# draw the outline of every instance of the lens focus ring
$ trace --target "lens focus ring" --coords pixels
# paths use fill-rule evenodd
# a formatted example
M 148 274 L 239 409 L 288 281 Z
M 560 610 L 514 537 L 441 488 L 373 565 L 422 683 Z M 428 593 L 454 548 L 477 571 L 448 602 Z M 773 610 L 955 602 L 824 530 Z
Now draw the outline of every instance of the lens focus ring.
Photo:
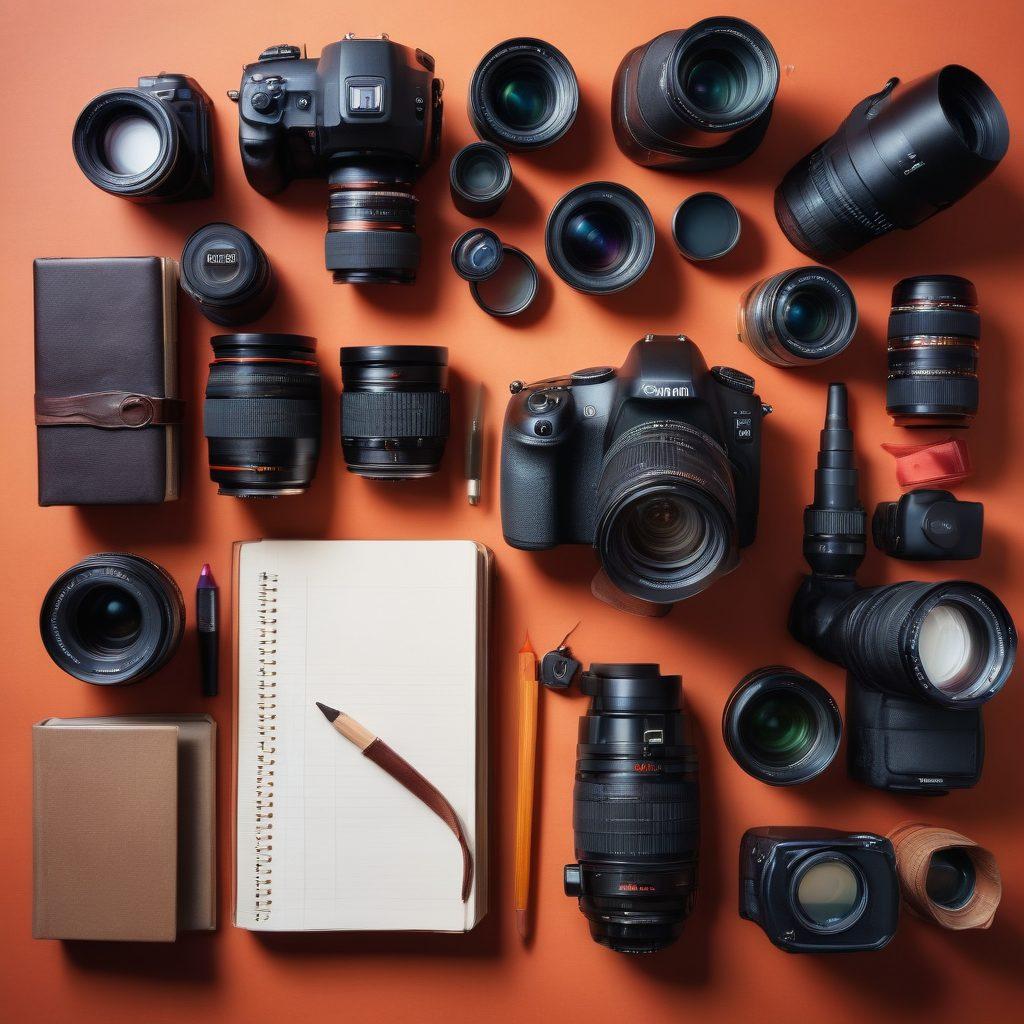
M 341 399 L 343 436 L 355 438 L 406 438 L 448 436 L 450 428 L 450 394 L 446 391 L 424 392 L 364 392 L 345 390 Z

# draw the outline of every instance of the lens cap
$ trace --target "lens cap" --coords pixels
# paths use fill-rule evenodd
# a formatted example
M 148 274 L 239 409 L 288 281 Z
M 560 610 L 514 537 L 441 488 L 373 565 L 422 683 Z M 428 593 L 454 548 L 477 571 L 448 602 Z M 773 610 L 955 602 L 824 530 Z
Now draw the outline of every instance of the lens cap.
M 503 318 L 517 315 L 525 311 L 533 302 L 539 286 L 539 277 L 537 269 L 531 258 L 515 247 L 503 245 L 501 261 L 496 271 L 483 280 L 470 281 L 470 291 L 480 307 L 490 315 Z
M 672 234 L 679 252 L 690 261 L 705 261 L 720 258 L 732 250 L 740 239 L 741 227 L 740 216 L 734 205 L 725 196 L 712 192 L 695 193 L 681 202 L 675 211 L 672 222 Z
M 500 239 L 494 232 L 483 228 L 474 228 L 462 234 L 453 245 L 451 253 L 452 264 L 458 275 L 468 282 L 478 282 L 486 280 L 496 274 L 504 261 L 504 248 Z

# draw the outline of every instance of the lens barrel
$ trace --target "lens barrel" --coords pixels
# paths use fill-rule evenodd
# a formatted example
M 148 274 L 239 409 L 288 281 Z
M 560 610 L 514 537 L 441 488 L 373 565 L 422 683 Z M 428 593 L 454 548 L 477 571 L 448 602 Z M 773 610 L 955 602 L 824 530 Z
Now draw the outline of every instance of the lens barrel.
M 358 347 L 343 347 L 340 352 L 343 389 L 341 396 L 341 438 L 344 457 L 349 471 L 363 477 L 382 480 L 405 480 L 430 476 L 439 469 L 450 429 L 450 396 L 447 386 L 448 348 L 422 345 L 383 345 Z
M 633 284 L 646 272 L 653 256 L 655 241 L 654 223 L 648 208 L 636 193 L 623 186 L 609 182 L 593 182 L 576 187 L 558 201 L 548 217 L 545 238 L 548 259 L 555 272 L 573 288 L 588 294 L 608 294 L 620 291 Z
M 887 410 L 898 426 L 969 426 L 979 406 L 978 351 L 981 324 L 975 287 L 968 279 L 951 275 L 930 275 L 903 279 L 894 286 L 888 328 L 888 357 Z
M 98 553 L 65 570 L 49 588 L 40 612 L 40 633 L 48 654 L 63 671 L 85 682 L 103 685 L 122 685 L 136 682 L 162 668 L 178 648 L 184 631 L 185 611 L 182 595 L 173 578 L 159 565 L 136 555 L 120 553 Z
M 785 666 L 769 666 L 750 673 L 734 689 L 723 712 L 723 735 L 730 753 L 741 768 L 754 778 L 772 785 L 785 786 L 806 782 L 823 772 L 832 762 L 838 749 L 842 732 L 842 720 L 837 704 L 822 686 L 802 673 Z
M 786 367 L 819 363 L 839 355 L 849 344 L 857 331 L 858 313 L 854 296 L 848 284 L 835 272 L 823 267 L 810 266 L 788 270 L 757 282 L 749 288 L 740 301 L 738 320 L 738 339 L 765 362 Z
M 725 451 L 710 436 L 689 424 L 674 420 L 645 422 L 623 433 L 607 450 L 597 489 L 597 522 L 594 545 L 603 568 L 616 587 L 638 599 L 661 604 L 674 603 L 698 593 L 738 564 L 736 501 L 733 477 Z
M 207 384 L 204 411 L 204 433 L 208 440 L 211 479 L 219 485 L 218 493 L 243 498 L 267 498 L 304 493 L 315 475 L 319 453 L 321 429 L 321 380 L 315 357 L 316 339 L 299 334 L 243 333 L 214 336 L 211 340 L 214 353 Z
M 774 49 L 761 31 L 737 17 L 708 17 L 689 28 L 666 32 L 627 53 L 616 72 L 612 97 L 612 124 L 616 141 L 625 156 L 644 166 L 692 172 L 708 171 L 731 166 L 748 157 L 762 141 L 768 125 L 779 82 L 779 65 Z
M 689 739 L 679 676 L 662 675 L 658 664 L 595 664 L 581 677 L 581 688 L 592 700 L 579 725 L 573 811 L 576 862 L 565 869 L 565 894 L 576 897 L 595 941 L 618 952 L 647 953 L 666 947 L 677 938 L 695 903 L 699 841 L 699 793 L 696 752 Z
M 468 145 L 459 150 L 451 161 L 449 178 L 452 200 L 457 209 L 466 216 L 481 218 L 491 216 L 497 212 L 509 190 L 513 178 L 511 164 L 505 151 L 493 144 L 485 142 L 477 142 Z
M 569 61 L 557 48 L 537 38 L 522 37 L 506 40 L 490 50 L 475 69 L 469 88 L 469 119 L 478 136 L 508 150 L 531 150 L 545 148 L 566 134 L 575 120 L 579 102 L 578 82 Z
M 1005 112 L 993 92 L 973 71 L 958 65 L 950 65 L 906 84 L 893 77 L 880 92 L 860 102 L 832 136 L 792 167 L 775 192 L 775 211 L 779 224 L 793 245 L 815 261 L 826 262 L 847 255 L 872 239 L 898 228 L 910 229 L 967 194 L 996 168 L 1008 148 L 1009 130 Z

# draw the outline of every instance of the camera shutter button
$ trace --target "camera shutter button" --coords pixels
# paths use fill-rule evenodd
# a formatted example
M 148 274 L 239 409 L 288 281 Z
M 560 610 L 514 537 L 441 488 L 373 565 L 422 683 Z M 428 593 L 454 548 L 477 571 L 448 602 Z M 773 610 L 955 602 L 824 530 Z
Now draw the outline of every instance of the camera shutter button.
M 268 92 L 262 90 L 252 94 L 250 101 L 253 109 L 260 113 L 266 113 L 273 107 L 277 99 Z
M 534 427 L 534 432 L 539 436 L 544 437 L 548 437 L 552 435 L 553 431 L 552 423 L 548 420 L 539 420 Z

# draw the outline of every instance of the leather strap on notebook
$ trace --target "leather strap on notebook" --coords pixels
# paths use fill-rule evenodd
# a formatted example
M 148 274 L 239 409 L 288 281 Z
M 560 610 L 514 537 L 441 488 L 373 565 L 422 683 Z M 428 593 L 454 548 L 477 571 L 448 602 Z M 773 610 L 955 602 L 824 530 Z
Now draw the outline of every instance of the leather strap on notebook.
M 37 426 L 64 425 L 80 425 L 110 429 L 138 429 L 150 426 L 178 425 L 183 420 L 185 404 L 182 400 L 122 391 L 112 391 L 64 396 L 35 395 L 35 422 Z
M 405 760 L 380 739 L 376 738 L 363 750 L 363 754 L 375 763 L 399 782 L 432 810 L 453 832 L 462 850 L 463 868 L 462 901 L 467 902 L 471 890 L 473 877 L 473 860 L 467 841 L 455 810 L 441 792 Z

